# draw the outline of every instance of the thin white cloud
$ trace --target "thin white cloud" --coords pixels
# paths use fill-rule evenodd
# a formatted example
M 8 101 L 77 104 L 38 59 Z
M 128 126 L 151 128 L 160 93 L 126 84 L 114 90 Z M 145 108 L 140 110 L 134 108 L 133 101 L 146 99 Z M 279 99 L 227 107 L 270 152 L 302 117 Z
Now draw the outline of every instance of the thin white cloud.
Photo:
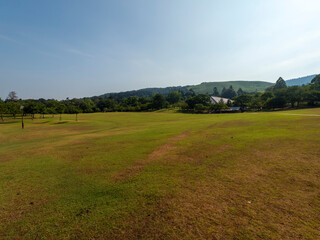
M 47 52 L 39 50 L 36 50 L 37 52 L 43 55 L 56 58 L 61 58 L 61 56 Z
M 0 34 L 0 39 L 1 39 L 12 42 L 16 43 L 21 44 L 21 43 L 14 39 L 10 37 Z
M 286 43 L 282 48 L 282 52 L 289 51 L 287 52 L 292 51 L 298 48 L 304 47 L 305 46 L 309 46 L 308 44 L 312 43 L 313 42 L 318 42 L 320 39 L 320 33 L 317 31 L 313 31 L 315 32 L 307 32 L 303 34 L 297 36 L 296 39 L 291 39 L 288 41 L 286 41 Z
M 269 71 L 280 72 L 295 69 L 305 65 L 310 64 L 320 59 L 320 51 L 316 51 L 318 52 L 311 52 L 299 55 L 295 57 L 283 60 L 284 61 L 277 62 L 273 64 L 268 65 L 264 67 L 263 68 L 263 72 L 271 72 Z M 314 74 L 314 72 L 313 72 L 309 74 Z
M 67 52 L 78 55 L 86 57 L 93 57 L 93 55 L 91 55 L 77 49 L 71 48 L 66 49 Z M 15 39 L 2 34 L 0 34 L 0 39 L 11 42 L 22 45 L 27 45 L 19 41 L 15 40 Z M 35 49 L 35 51 L 36 51 L 41 54 L 52 57 L 58 57 L 57 55 L 43 51 Z
M 89 58 L 93 57 L 93 55 L 86 53 L 77 49 L 71 48 L 67 49 L 66 51 L 71 53 L 74 54 L 87 57 L 91 57 Z

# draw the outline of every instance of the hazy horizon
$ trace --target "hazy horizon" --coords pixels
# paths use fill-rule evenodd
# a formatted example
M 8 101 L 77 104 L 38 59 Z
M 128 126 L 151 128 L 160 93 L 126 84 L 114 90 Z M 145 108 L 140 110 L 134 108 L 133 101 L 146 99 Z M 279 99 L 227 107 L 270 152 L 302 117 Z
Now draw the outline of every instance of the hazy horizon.
M 246 80 L 275 82 L 280 76 L 286 80 L 319 73 L 320 59 L 319 41 L 320 37 L 319 26 L 320 20 L 317 16 L 320 9 L 320 2 L 313 0 L 230 1 L 226 2 L 205 0 L 199 1 L 148 1 L 144 0 L 132 1 L 54 1 L 4 1 L 0 2 L 0 98 L 5 99 L 10 91 L 15 90 L 20 98 L 53 98 L 60 99 L 100 95 L 107 92 L 117 92 L 152 87 L 159 87 L 193 85 L 203 82 Z

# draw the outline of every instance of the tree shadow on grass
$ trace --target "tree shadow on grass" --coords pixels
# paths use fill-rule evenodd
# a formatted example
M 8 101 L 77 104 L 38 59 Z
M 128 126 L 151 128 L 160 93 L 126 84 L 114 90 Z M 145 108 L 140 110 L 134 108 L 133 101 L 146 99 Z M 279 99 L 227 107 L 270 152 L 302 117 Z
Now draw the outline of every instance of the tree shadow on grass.
M 11 124 L 21 122 L 16 120 L 11 120 L 9 121 L 0 121 L 0 124 Z
M 54 124 L 64 124 L 69 122 L 67 121 L 60 121 L 56 123 Z

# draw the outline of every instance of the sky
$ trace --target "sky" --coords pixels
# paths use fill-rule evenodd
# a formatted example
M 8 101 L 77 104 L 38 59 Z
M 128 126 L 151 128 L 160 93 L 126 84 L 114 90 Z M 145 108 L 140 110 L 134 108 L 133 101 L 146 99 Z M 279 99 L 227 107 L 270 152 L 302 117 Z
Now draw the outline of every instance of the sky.
M 104 93 L 131 90 L 149 87 L 181 86 L 213 81 L 236 80 L 258 80 L 274 82 L 280 77 L 287 79 L 320 73 L 320 1 L 316 0 L 155 0 L 28 0 L 0 0 L 0 98 L 5 99 L 10 91 L 15 90 L 20 98 L 52 98 L 59 99 L 96 96 Z

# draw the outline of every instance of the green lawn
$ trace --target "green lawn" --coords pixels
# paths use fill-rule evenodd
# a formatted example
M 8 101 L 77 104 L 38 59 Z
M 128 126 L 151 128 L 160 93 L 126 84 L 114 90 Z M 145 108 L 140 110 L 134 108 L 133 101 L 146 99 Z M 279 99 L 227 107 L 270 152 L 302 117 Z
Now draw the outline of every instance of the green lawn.
M 142 113 L 110 113 L 80 114 L 76 123 L 74 115 L 64 115 L 61 123 L 58 117 L 42 119 L 26 120 L 24 131 L 18 120 L 7 120 L 0 125 L 0 239 L 320 239 L 320 108 L 284 112 L 228 114 L 184 114 L 168 112 Z

